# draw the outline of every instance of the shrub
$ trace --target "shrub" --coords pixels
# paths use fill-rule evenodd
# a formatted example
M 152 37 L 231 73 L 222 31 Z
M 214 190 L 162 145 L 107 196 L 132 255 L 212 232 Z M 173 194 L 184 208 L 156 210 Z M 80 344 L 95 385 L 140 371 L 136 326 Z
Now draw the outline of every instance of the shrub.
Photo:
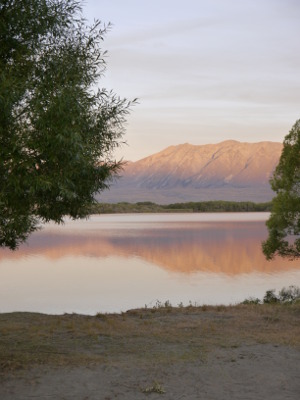
M 242 303 L 243 304 L 260 304 L 261 302 L 262 301 L 258 298 L 250 297 L 249 298 L 244 300 Z
M 296 286 L 292 285 L 291 285 L 287 288 L 283 287 L 279 293 L 279 298 L 280 302 L 285 303 L 293 303 L 300 299 L 300 288 Z
M 273 289 L 271 290 L 267 290 L 265 295 L 263 299 L 263 303 L 266 304 L 275 303 L 279 302 L 279 298 L 275 295 L 275 290 Z

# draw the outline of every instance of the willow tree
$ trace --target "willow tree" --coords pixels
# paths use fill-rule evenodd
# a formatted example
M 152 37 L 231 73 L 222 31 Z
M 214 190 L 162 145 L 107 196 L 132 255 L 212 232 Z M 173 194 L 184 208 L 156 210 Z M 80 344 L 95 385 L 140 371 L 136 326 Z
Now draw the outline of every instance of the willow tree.
M 272 189 L 277 193 L 272 202 L 272 211 L 267 223 L 269 234 L 268 238 L 263 244 L 263 251 L 268 260 L 277 255 L 287 258 L 292 259 L 300 258 L 300 120 L 298 120 L 284 140 L 282 153 L 278 164 L 271 180 Z
M 124 131 L 124 122 L 130 106 L 129 102 L 106 90 L 95 90 L 99 79 L 105 70 L 105 53 L 100 46 L 107 29 L 97 21 L 89 27 L 82 15 L 81 4 L 74 0 L 0 0 L 0 209 L 0 245 L 14 249 L 38 228 L 40 222 L 54 221 L 59 224 L 66 215 L 75 219 L 87 216 L 95 194 L 106 188 L 110 180 L 120 167 L 120 163 L 113 160 L 113 151 L 119 144 Z

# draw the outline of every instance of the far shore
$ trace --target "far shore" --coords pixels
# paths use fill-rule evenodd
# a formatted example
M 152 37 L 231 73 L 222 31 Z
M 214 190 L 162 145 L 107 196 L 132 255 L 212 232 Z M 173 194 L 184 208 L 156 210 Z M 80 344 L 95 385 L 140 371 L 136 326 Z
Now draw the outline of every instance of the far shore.
M 104 214 L 127 213 L 175 213 L 186 212 L 191 213 L 220 212 L 270 212 L 272 207 L 272 202 L 258 203 L 247 201 L 240 202 L 217 200 L 219 201 L 208 201 L 190 202 L 166 204 L 158 204 L 148 201 L 133 203 L 126 202 L 112 203 L 104 203 L 100 202 L 93 205 L 91 209 L 91 214 Z
M 1 400 L 30 398 L 81 399 L 121 399 L 134 400 L 146 398 L 157 399 L 263 399 L 267 400 L 298 399 L 300 388 L 299 376 L 300 368 L 300 302 L 293 304 L 242 304 L 234 306 L 205 306 L 172 307 L 167 304 L 149 308 L 131 310 L 118 314 L 99 314 L 92 316 L 74 314 L 56 315 L 47 315 L 35 313 L 14 313 L 0 314 L 0 396 Z

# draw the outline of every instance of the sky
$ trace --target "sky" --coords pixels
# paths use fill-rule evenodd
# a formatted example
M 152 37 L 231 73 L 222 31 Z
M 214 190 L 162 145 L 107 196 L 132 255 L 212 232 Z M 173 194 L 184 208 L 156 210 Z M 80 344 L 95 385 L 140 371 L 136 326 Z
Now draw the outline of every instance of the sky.
M 117 150 L 115 157 L 134 161 L 160 151 L 169 146 L 185 143 L 198 145 L 219 142 L 230 139 L 246 142 L 271 141 L 282 141 L 300 115 L 300 0 L 143 0 L 84 0 L 83 15 L 91 22 L 96 19 L 113 24 L 103 42 L 103 50 L 107 50 L 107 69 L 97 86 L 111 89 L 122 98 L 133 99 L 137 97 L 140 101 L 132 110 L 127 120 L 124 140 L 128 143 Z

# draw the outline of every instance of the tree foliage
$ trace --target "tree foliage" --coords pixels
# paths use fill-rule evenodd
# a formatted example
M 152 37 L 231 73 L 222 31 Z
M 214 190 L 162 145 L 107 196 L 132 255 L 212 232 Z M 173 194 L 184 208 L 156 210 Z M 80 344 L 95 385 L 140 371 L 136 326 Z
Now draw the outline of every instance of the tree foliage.
M 272 212 L 267 224 L 269 235 L 268 239 L 263 244 L 263 251 L 267 258 L 270 259 L 277 255 L 291 259 L 300 258 L 300 119 L 294 125 L 288 135 L 285 137 L 283 150 L 279 162 L 271 180 L 271 184 L 272 188 L 277 194 L 272 203 Z
M 86 216 L 96 193 L 106 188 L 109 181 L 121 166 L 120 162 L 112 161 L 112 152 L 119 144 L 124 131 L 124 123 L 131 103 L 106 90 L 95 90 L 98 81 L 105 70 L 105 52 L 100 47 L 107 28 L 97 21 L 91 26 L 87 26 L 82 14 L 80 2 L 73 0 L 0 0 L 0 208 L 0 245 L 14 249 L 38 228 L 40 222 L 54 221 L 59 224 L 65 214 L 75 219 Z

